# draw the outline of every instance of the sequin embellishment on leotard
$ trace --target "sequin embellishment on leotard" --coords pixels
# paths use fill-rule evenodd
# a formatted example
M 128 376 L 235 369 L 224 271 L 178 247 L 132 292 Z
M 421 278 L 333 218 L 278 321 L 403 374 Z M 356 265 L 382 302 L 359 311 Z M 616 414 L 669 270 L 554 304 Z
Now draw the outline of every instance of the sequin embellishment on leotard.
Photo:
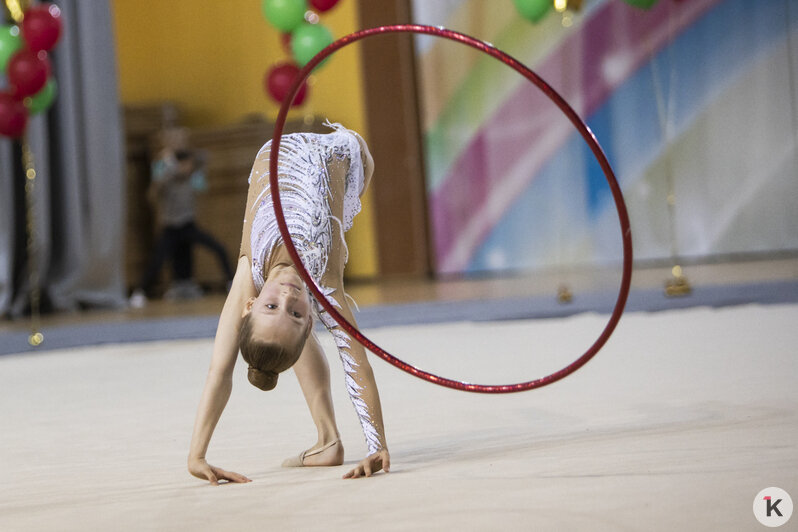
M 355 136 L 342 126 L 327 123 L 335 132 L 326 135 L 307 133 L 300 133 L 283 136 L 280 144 L 278 165 L 280 196 L 286 222 L 294 244 L 308 272 L 332 305 L 342 307 L 336 297 L 347 297 L 322 283 L 333 240 L 333 230 L 340 231 L 340 243 L 345 246 L 344 232 L 351 228 L 355 216 L 360 210 L 360 196 L 364 181 L 360 144 Z M 274 249 L 283 241 L 273 211 L 273 203 L 268 184 L 268 171 L 257 172 L 253 169 L 249 182 L 265 185 L 248 216 L 253 216 L 251 233 L 252 275 L 257 292 L 261 290 L 265 281 L 264 272 Z M 346 387 L 361 423 L 369 452 L 373 454 L 381 448 L 378 432 L 371 419 L 366 402 L 362 398 L 362 387 L 356 379 L 358 365 L 350 352 L 350 338 L 315 300 L 314 305 L 321 321 L 333 336 L 345 371 Z M 330 192 L 330 176 L 328 166 L 335 159 L 348 162 L 343 207 L 343 221 L 332 215 L 328 199 Z M 270 141 L 260 149 L 258 158 L 269 152 L 272 146 Z

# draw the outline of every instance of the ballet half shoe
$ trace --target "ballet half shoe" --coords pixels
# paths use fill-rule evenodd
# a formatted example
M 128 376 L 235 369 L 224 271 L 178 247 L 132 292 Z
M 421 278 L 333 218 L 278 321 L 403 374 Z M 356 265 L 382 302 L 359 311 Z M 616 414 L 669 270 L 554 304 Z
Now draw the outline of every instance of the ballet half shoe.
M 304 463 L 305 458 L 319 454 L 339 443 L 340 443 L 340 438 L 335 440 L 317 449 L 302 451 L 297 457 L 289 458 L 282 463 L 282 467 L 311 467 Z

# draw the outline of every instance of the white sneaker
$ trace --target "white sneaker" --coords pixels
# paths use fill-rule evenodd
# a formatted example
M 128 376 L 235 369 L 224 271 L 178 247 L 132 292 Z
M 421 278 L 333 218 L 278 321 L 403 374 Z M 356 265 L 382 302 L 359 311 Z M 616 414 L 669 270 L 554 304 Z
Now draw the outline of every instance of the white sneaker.
M 133 291 L 133 292 L 129 300 L 129 304 L 131 308 L 136 309 L 140 309 L 145 307 L 147 303 L 147 299 L 145 294 L 142 289 L 137 289 Z

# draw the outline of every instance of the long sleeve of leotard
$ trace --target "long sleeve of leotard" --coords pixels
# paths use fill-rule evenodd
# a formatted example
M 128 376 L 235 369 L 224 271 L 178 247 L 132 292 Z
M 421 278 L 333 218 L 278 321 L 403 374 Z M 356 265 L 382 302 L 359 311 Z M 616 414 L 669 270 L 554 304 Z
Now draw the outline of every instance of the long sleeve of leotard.
M 358 416 L 370 455 L 386 447 L 380 399 L 372 369 L 363 346 L 349 335 L 324 309 L 319 306 L 319 318 L 334 338 L 344 371 L 346 388 Z M 342 291 L 328 296 L 328 300 L 342 301 L 337 309 L 346 320 L 356 326 L 353 315 Z

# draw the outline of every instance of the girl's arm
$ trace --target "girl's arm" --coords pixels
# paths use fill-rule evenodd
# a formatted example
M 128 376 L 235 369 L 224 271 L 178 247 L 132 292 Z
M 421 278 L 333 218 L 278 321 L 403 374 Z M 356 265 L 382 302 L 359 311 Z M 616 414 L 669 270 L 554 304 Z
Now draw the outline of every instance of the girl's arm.
M 243 308 L 248 298 L 254 295 L 248 257 L 240 257 L 232 285 L 221 314 L 215 338 L 211 363 L 195 421 L 188 460 L 188 471 L 196 477 L 209 480 L 213 484 L 217 484 L 220 478 L 235 482 L 248 482 L 247 477 L 210 466 L 205 459 L 206 454 L 212 434 L 229 398 L 232 388 L 232 376 L 238 352 L 238 336 Z
M 344 478 L 355 478 L 363 475 L 368 476 L 382 469 L 389 472 L 390 460 L 385 434 L 380 399 L 374 375 L 363 346 L 349 336 L 323 308 L 319 314 L 321 320 L 334 337 L 345 372 L 346 387 L 359 418 L 364 434 L 369 454 L 360 464 L 344 476 Z M 343 291 L 342 281 L 331 295 L 330 299 L 335 300 L 341 314 L 346 320 L 357 326 Z

